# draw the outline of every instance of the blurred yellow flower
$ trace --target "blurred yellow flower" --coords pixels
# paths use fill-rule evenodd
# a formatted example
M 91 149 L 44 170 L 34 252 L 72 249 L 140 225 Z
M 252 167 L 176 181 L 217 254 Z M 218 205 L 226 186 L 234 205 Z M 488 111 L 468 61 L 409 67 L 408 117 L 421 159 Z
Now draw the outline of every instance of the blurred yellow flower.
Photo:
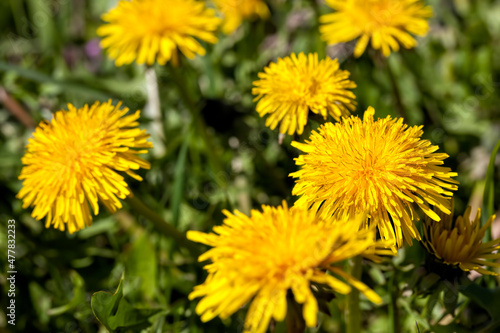
M 354 93 L 348 89 L 356 88 L 356 84 L 348 79 L 350 74 L 347 70 L 340 70 L 338 60 L 328 58 L 318 61 L 318 54 L 312 53 L 307 55 L 300 53 L 297 57 L 293 52 L 291 56 L 278 59 L 277 63 L 272 63 L 257 75 L 261 79 L 252 83 L 254 87 L 252 93 L 258 96 L 253 100 L 258 102 L 256 109 L 261 117 L 269 114 L 265 125 L 274 130 L 281 121 L 279 132 L 291 134 L 296 133 L 301 134 L 307 122 L 309 110 L 326 118 L 328 114 L 338 121 L 343 116 L 349 116 L 351 111 L 355 110 L 356 103 Z
M 437 223 L 427 218 L 425 220 L 423 224 L 423 238 L 422 243 L 429 253 L 436 257 L 438 260 L 448 265 L 457 266 L 464 271 L 475 270 L 482 274 L 495 275 L 499 274 L 486 270 L 480 266 L 500 267 L 500 263 L 487 261 L 487 259 L 500 259 L 500 253 L 492 253 L 500 249 L 500 238 L 484 243 L 482 241 L 486 231 L 490 226 L 496 215 L 491 216 L 485 225 L 481 228 L 481 211 L 478 209 L 475 219 L 471 222 L 471 207 L 469 206 L 463 216 L 459 216 L 453 224 L 453 214 L 444 214 L 437 212 L 441 216 L 441 221 Z
M 122 207 L 120 200 L 131 194 L 127 184 L 119 171 L 139 180 L 143 179 L 132 171 L 141 168 L 149 169 L 150 164 L 136 154 L 148 153 L 144 148 L 151 148 L 152 144 L 146 140 L 149 135 L 137 128 L 140 111 L 125 116 L 129 108 L 120 109 L 120 104 L 113 106 L 110 101 L 101 105 L 98 101 L 90 107 L 86 104 L 81 110 L 68 103 L 69 111 L 57 111 L 50 122 L 42 122 L 35 131 L 26 148 L 26 152 L 22 160 L 24 166 L 19 177 L 23 181 L 23 185 L 17 197 L 23 200 L 23 208 L 34 206 L 32 216 L 39 221 L 46 216 L 46 227 L 53 226 L 62 231 L 66 228 L 72 233 L 92 224 L 91 208 L 96 216 L 99 212 L 99 200 L 112 212 Z
M 204 2 L 193 0 L 136 0 L 126 1 L 122 0 L 118 2 L 118 6 L 101 17 L 106 23 L 97 29 L 97 34 L 103 37 L 101 47 L 105 48 L 109 57 L 114 60 L 117 66 L 131 63 L 135 60 L 139 64 L 153 65 L 155 61 L 163 65 L 171 59 L 176 60 L 178 48 L 187 57 L 191 59 L 197 54 L 204 55 L 205 50 L 197 39 L 216 44 L 217 39 L 214 33 L 221 21 L 215 14 L 214 10 L 206 8 Z
M 335 13 L 327 14 L 320 17 L 320 31 L 324 40 L 329 44 L 347 42 L 360 37 L 353 53 L 357 58 L 364 52 L 370 39 L 372 47 L 377 50 L 381 49 L 386 58 L 392 51 L 399 51 L 399 42 L 406 48 L 413 48 L 418 44 L 411 34 L 422 36 L 427 34 L 429 27 L 427 20 L 432 16 L 432 9 L 420 0 L 326 0 L 327 4 L 334 9 Z
M 252 18 L 257 16 L 263 19 L 268 18 L 270 15 L 269 9 L 263 0 L 212 0 L 223 14 L 224 18 L 222 30 L 225 34 L 230 34 L 242 24 L 243 20 Z
M 370 107 L 365 113 L 363 121 L 357 117 L 344 118 L 341 123 L 322 125 L 317 132 L 313 131 L 307 143 L 291 142 L 293 146 L 306 153 L 296 158 L 296 164 L 302 166 L 300 171 L 290 174 L 297 179 L 292 194 L 300 196 L 295 205 L 318 211 L 323 218 L 333 218 L 337 220 L 345 220 L 357 214 L 368 213 L 367 223 L 376 224 L 383 239 L 392 241 L 393 245 L 402 246 L 403 237 L 411 245 L 413 238 L 421 239 L 414 221 L 420 219 L 413 206 L 418 206 L 431 218 L 436 221 L 440 220 L 439 216 L 428 207 L 433 205 L 446 213 L 450 213 L 452 191 L 457 189 L 458 182 L 450 178 L 458 175 L 449 169 L 441 166 L 448 155 L 443 153 L 434 153 L 439 148 L 433 145 L 427 140 L 421 140 L 422 126 L 409 127 L 403 123 L 403 119 L 393 119 L 389 117 L 374 121 L 374 109 Z
M 203 297 L 195 309 L 203 321 L 208 321 L 217 316 L 223 319 L 227 318 L 247 303 L 251 302 L 245 321 L 245 332 L 265 332 L 272 317 L 276 321 L 283 321 L 287 312 L 287 292 L 292 291 L 296 303 L 303 304 L 303 317 L 308 327 L 316 326 L 317 320 L 318 304 L 310 285 L 315 283 L 328 286 L 336 292 L 343 294 L 349 293 L 352 286 L 360 290 L 367 298 L 376 303 L 381 303 L 380 297 L 363 283 L 355 279 L 338 267 L 331 265 L 358 255 L 376 255 L 376 243 L 374 229 L 360 231 L 350 223 L 340 223 L 336 224 L 320 219 L 312 212 L 293 207 L 289 209 L 284 201 L 283 206 L 276 207 L 262 206 L 263 213 L 253 209 L 249 217 L 237 211 L 233 214 L 224 210 L 226 217 L 223 225 L 214 227 L 214 233 L 207 234 L 189 230 L 187 237 L 194 241 L 214 247 L 199 257 L 199 261 L 212 260 L 205 268 L 209 274 L 205 282 L 194 289 L 189 298 Z M 337 278 L 342 278 L 346 283 Z

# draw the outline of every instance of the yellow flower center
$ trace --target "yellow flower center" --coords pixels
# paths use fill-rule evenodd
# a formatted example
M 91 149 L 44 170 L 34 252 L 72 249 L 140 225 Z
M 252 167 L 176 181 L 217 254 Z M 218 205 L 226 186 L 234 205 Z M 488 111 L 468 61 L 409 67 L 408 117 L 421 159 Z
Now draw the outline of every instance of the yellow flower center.
M 101 162 L 105 154 L 99 152 L 102 147 L 101 141 L 102 139 L 102 131 L 94 129 L 90 129 L 89 131 L 85 132 L 79 137 L 67 142 L 67 147 L 63 154 L 54 156 L 55 160 L 61 162 L 61 169 L 66 170 L 67 173 L 73 174 L 73 172 L 83 173 L 90 171 L 96 161 L 97 156 Z
M 311 78 L 309 84 L 309 95 L 312 96 L 313 96 L 318 93 L 318 91 L 320 87 L 320 82 Z
M 403 3 L 399 0 L 358 0 L 353 2 L 351 9 L 352 18 L 358 25 L 360 27 L 365 31 L 375 31 L 385 27 L 394 27 L 403 26 L 407 23 L 404 19 L 408 14 L 408 5 Z M 363 11 L 359 9 L 363 7 Z
M 162 10 L 152 11 L 148 8 L 142 8 L 142 14 L 140 15 L 133 16 L 136 24 L 130 26 L 138 31 L 140 35 L 144 36 L 151 35 L 167 35 L 173 32 L 181 32 L 180 29 L 186 28 L 189 18 L 185 16 L 190 14 L 186 7 L 177 7 L 173 6 L 168 10 Z M 147 21 L 143 19 L 147 17 Z
M 392 26 L 392 19 L 401 13 L 401 5 L 396 1 L 388 0 L 390 1 L 386 1 L 360 0 L 356 5 L 357 9 L 360 6 L 364 6 L 365 10 L 356 12 L 358 14 L 353 16 L 361 26 L 370 25 L 373 27 Z

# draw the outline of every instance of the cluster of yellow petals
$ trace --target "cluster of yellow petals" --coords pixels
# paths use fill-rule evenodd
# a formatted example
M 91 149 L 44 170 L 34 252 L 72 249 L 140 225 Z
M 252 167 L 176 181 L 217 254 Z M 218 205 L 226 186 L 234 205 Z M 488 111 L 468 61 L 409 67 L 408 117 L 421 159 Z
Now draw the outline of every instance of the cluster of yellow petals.
M 495 215 L 491 216 L 488 220 L 486 224 L 481 227 L 481 212 L 479 208 L 473 221 L 471 218 L 471 207 L 469 206 L 466 210 L 463 216 L 459 216 L 453 224 L 453 214 L 444 214 L 437 212 L 441 217 L 441 221 L 438 223 L 426 218 L 423 224 L 423 236 L 422 243 L 428 252 L 444 263 L 449 265 L 456 266 L 465 271 L 475 270 L 482 274 L 495 275 L 499 275 L 483 268 L 481 266 L 500 267 L 500 263 L 486 261 L 489 259 L 500 259 L 500 238 L 483 243 L 483 238 L 487 229 L 491 227 L 491 223 L 495 219 Z
M 269 115 L 265 125 L 274 130 L 281 121 L 279 132 L 291 134 L 296 133 L 301 134 L 307 122 L 309 110 L 326 118 L 328 114 L 338 121 L 343 116 L 349 116 L 356 106 L 355 95 L 350 89 L 356 88 L 356 84 L 349 80 L 350 72 L 339 69 L 338 59 L 333 60 L 327 57 L 319 62 L 317 53 L 306 54 L 302 53 L 298 55 L 294 53 L 264 68 L 264 72 L 258 74 L 259 80 L 254 82 L 253 94 L 258 96 L 253 100 L 258 101 L 256 109 L 261 117 Z
M 344 118 L 341 123 L 327 123 L 311 134 L 310 140 L 305 143 L 292 142 L 292 145 L 305 153 L 296 158 L 296 163 L 302 169 L 290 175 L 297 179 L 292 194 L 300 196 L 295 205 L 317 211 L 324 218 L 333 218 L 337 220 L 346 220 L 358 214 L 367 213 L 370 224 L 376 224 L 383 239 L 401 247 L 404 239 L 411 244 L 414 238 L 421 239 L 414 222 L 419 219 L 414 207 L 419 206 L 426 215 L 436 221 L 441 219 L 428 205 L 433 205 L 445 213 L 450 213 L 452 191 L 457 189 L 458 182 L 452 179 L 456 174 L 448 168 L 441 166 L 448 155 L 444 153 L 436 153 L 438 147 L 433 145 L 427 140 L 421 140 L 422 126 L 410 127 L 404 124 L 402 119 L 397 120 L 390 117 L 374 121 L 374 109 L 370 107 L 365 113 L 363 121 L 357 117 Z
M 370 41 L 373 48 L 377 50 L 381 49 L 384 56 L 389 56 L 391 51 L 398 51 L 400 42 L 405 48 L 413 48 L 418 44 L 411 34 L 423 36 L 428 32 L 429 27 L 427 19 L 433 15 L 430 7 L 425 5 L 422 0 L 326 0 L 327 4 L 337 11 L 320 17 L 321 26 L 320 31 L 324 40 L 330 44 L 346 42 L 359 38 L 353 54 L 357 57 L 361 56 Z
M 215 10 L 206 8 L 204 1 L 188 0 L 133 0 L 129 1 L 121 0 L 116 7 L 101 17 L 106 23 L 97 29 L 98 35 L 102 36 L 101 46 L 106 49 L 110 58 L 115 60 L 117 66 L 131 63 L 135 60 L 139 64 L 153 65 L 155 61 L 163 65 L 171 59 L 176 60 L 178 48 L 186 57 L 193 59 L 196 54 L 204 55 L 206 51 L 197 39 L 216 44 L 217 38 L 214 33 L 222 21 L 215 16 Z
M 223 33 L 230 34 L 236 30 L 242 23 L 246 19 L 250 19 L 254 17 L 259 17 L 266 20 L 270 15 L 269 9 L 265 2 L 261 0 L 212 0 L 221 12 L 224 18 L 222 29 Z
M 294 207 L 288 208 L 285 202 L 282 206 L 276 207 L 262 206 L 263 211 L 252 210 L 250 218 L 236 210 L 235 214 L 225 211 L 226 218 L 223 225 L 214 227 L 214 233 L 207 234 L 189 230 L 187 238 L 213 247 L 200 257 L 199 261 L 212 260 L 205 268 L 209 274 L 205 282 L 194 289 L 189 298 L 203 297 L 197 306 L 196 311 L 204 322 L 218 316 L 225 319 L 251 301 L 245 323 L 245 332 L 265 332 L 271 319 L 283 321 L 287 312 L 287 292 L 292 291 L 295 302 L 303 305 L 303 316 L 308 327 L 314 327 L 317 323 L 318 303 L 313 293 L 314 283 L 328 286 L 336 292 L 343 294 L 349 293 L 352 286 L 358 289 L 373 302 L 381 303 L 380 297 L 363 283 L 355 279 L 338 267 L 331 265 L 359 255 L 367 255 L 373 257 L 380 253 L 375 249 L 379 244 L 375 240 L 375 234 L 373 229 L 358 230 L 353 224 L 362 222 L 342 223 L 335 223 L 318 218 L 313 212 Z
M 90 107 L 86 105 L 78 110 L 72 104 L 68 105 L 69 111 L 57 111 L 50 122 L 42 122 L 35 131 L 26 148 L 26 152 L 22 160 L 24 166 L 19 177 L 23 181 L 23 185 L 17 197 L 23 200 L 23 208 L 34 206 L 32 216 L 39 221 L 46 216 L 46 228 L 52 225 L 59 230 L 67 230 L 72 233 L 92 224 L 91 208 L 96 216 L 99 212 L 99 200 L 112 212 L 122 207 L 120 200 L 131 194 L 122 172 L 138 180 L 143 179 L 132 171 L 142 168 L 149 169 L 150 164 L 136 155 L 146 153 L 153 145 L 146 139 L 150 136 L 143 130 L 137 128 L 140 111 L 127 116 L 128 108 L 120 109 L 120 104 L 113 106 L 110 101 L 101 105 L 98 101 Z

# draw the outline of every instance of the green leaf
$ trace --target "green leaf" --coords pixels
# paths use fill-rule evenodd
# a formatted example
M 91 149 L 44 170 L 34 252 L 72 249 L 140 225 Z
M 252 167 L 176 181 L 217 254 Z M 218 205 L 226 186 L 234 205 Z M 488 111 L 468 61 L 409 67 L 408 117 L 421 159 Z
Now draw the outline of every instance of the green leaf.
M 135 331 L 139 331 L 153 325 L 150 321 L 151 317 L 160 312 L 162 309 L 139 309 L 132 306 L 124 299 L 123 294 L 124 274 L 123 274 L 116 292 L 113 294 L 103 291 L 95 293 L 92 297 L 91 302 L 91 306 L 94 314 L 99 321 L 107 328 L 109 332 L 116 332 L 121 329 L 131 329 Z
M 173 185 L 173 189 L 171 205 L 172 215 L 172 224 L 177 227 L 179 223 L 179 216 L 180 208 L 183 196 L 185 174 L 186 168 L 187 153 L 190 140 L 190 134 L 188 134 L 181 148 L 175 169 L 175 175 Z
M 467 333 L 472 332 L 467 328 L 465 328 L 455 323 L 452 323 L 445 326 L 441 325 L 436 325 L 432 327 L 432 332 L 437 333 L 448 333 L 452 332 L 457 333 Z
M 448 313 L 453 314 L 456 307 L 457 307 L 458 297 L 459 293 L 455 285 L 447 281 L 445 281 L 444 285 L 445 285 L 443 297 L 443 301 L 445 308 L 446 309 Z
M 483 225 L 486 223 L 490 216 L 494 215 L 494 167 L 496 156 L 500 148 L 500 139 L 494 148 L 490 158 L 489 164 L 487 169 L 483 199 L 483 210 L 482 219 Z M 489 228 L 485 236 L 485 239 L 487 241 L 491 239 L 491 231 Z
M 36 312 L 38 319 L 42 325 L 46 325 L 50 319 L 48 313 L 51 306 L 50 295 L 36 282 L 33 281 L 29 283 L 29 290 L 31 298 L 31 302 Z
M 434 308 L 439 302 L 439 297 L 441 292 L 443 288 L 443 284 L 438 284 L 438 285 L 431 295 L 428 299 L 425 308 L 427 321 L 430 322 L 431 320 Z
M 24 22 L 28 22 L 22 1 L 13 0 L 9 0 L 9 2 L 11 9 L 12 13 L 12 17 L 14 20 L 16 28 L 16 31 L 18 35 L 22 34 L 23 30 Z M 5 5 L 5 1 L 3 4 Z
M 95 89 L 88 86 L 83 83 L 72 80 L 58 80 L 40 71 L 30 68 L 25 68 L 11 64 L 6 62 L 0 61 L 0 72 L 13 72 L 24 78 L 41 84 L 46 83 L 54 84 L 61 89 L 75 93 L 79 95 L 89 96 L 93 99 L 100 100 L 107 100 L 114 97 L 111 93 L 104 93 L 100 90 Z
M 500 321 L 500 288 L 490 289 L 485 288 L 473 283 L 467 284 L 469 285 L 459 287 L 459 291 L 463 294 L 471 299 L 486 310 L 490 315 L 494 321 Z
M 74 286 L 73 289 L 73 297 L 70 302 L 65 305 L 55 308 L 50 309 L 46 312 L 50 316 L 57 316 L 73 309 L 79 305 L 85 302 L 85 282 L 83 278 L 75 271 L 71 271 L 70 276 Z
M 138 286 L 137 291 L 150 299 L 154 297 L 157 287 L 157 259 L 155 249 L 151 242 L 148 233 L 143 232 L 133 244 L 127 258 L 126 265 L 129 280 L 136 278 L 138 279 Z
M 438 274 L 434 273 L 430 273 L 421 279 L 420 286 L 420 290 L 425 291 L 423 292 L 428 292 L 435 284 L 441 280 L 441 278 Z
M 29 0 L 27 2 L 30 15 L 30 20 L 31 26 L 40 40 L 40 44 L 43 52 L 53 52 L 55 48 L 54 49 L 55 39 L 55 34 L 56 30 L 54 24 L 54 15 L 52 12 L 49 2 L 41 0 Z
M 89 239 L 103 233 L 110 232 L 115 232 L 118 230 L 116 220 L 110 216 L 106 218 L 102 218 L 94 220 L 94 222 L 91 226 L 81 230 L 78 232 L 77 237 L 80 239 Z
M 370 269 L 368 271 L 369 274 L 372 279 L 379 285 L 383 285 L 386 283 L 386 279 L 383 272 L 382 271 L 379 266 L 374 265 L 370 265 Z

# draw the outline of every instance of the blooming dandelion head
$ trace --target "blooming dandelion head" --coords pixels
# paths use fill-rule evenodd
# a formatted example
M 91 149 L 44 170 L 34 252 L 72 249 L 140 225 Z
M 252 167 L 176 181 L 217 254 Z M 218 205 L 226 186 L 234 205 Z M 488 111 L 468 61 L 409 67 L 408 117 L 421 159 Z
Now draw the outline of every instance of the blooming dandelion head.
M 214 233 L 208 234 L 192 231 L 188 232 L 188 238 L 194 241 L 206 244 L 213 247 L 200 257 L 200 261 L 209 260 L 213 261 L 205 267 L 209 275 L 204 283 L 196 287 L 190 295 L 190 299 L 202 297 L 196 309 L 202 320 L 207 321 L 217 316 L 225 319 L 251 301 L 245 323 L 245 332 L 265 332 L 271 319 L 283 321 L 287 311 L 287 292 L 291 291 L 296 302 L 303 305 L 303 316 L 307 325 L 311 327 L 316 325 L 317 319 L 318 305 L 311 289 L 311 283 L 317 283 L 327 285 L 337 292 L 344 294 L 351 292 L 350 284 L 359 289 L 371 300 L 377 303 L 381 302 L 380 297 L 365 285 L 331 264 L 371 251 L 376 246 L 373 230 L 359 230 L 346 223 L 333 224 L 320 219 L 312 212 L 293 207 L 289 209 L 285 202 L 282 206 L 275 208 L 263 205 L 263 212 L 253 210 L 250 217 L 237 212 L 233 214 L 225 211 L 226 218 L 223 225 L 214 227 Z M 335 275 L 326 274 L 327 269 Z M 340 280 L 338 276 L 342 277 L 348 284 Z
M 414 207 L 419 206 L 426 215 L 439 222 L 439 216 L 428 207 L 433 205 L 445 213 L 450 213 L 450 198 L 459 183 L 452 179 L 457 174 L 442 165 L 448 154 L 434 152 L 439 148 L 426 140 L 421 140 L 422 126 L 410 127 L 404 124 L 402 119 L 396 120 L 389 117 L 374 121 L 374 109 L 370 107 L 365 113 L 364 121 L 357 117 L 346 118 L 340 123 L 327 123 L 312 133 L 310 140 L 305 143 L 292 142 L 292 145 L 305 153 L 296 159 L 296 163 L 302 169 L 290 175 L 297 179 L 292 194 L 300 196 L 296 205 L 317 210 L 322 217 L 343 220 L 356 214 L 367 213 L 370 224 L 376 224 L 383 239 L 392 241 L 393 245 L 402 246 L 403 238 L 411 244 L 413 238 L 421 239 L 414 222 L 419 217 Z
M 134 0 L 128 1 L 120 0 L 117 7 L 104 14 L 102 18 L 106 23 L 97 29 L 97 34 L 103 37 L 101 46 L 106 49 L 110 58 L 115 60 L 117 66 L 131 63 L 135 60 L 139 64 L 153 65 L 156 60 L 161 66 L 171 59 L 177 57 L 177 48 L 189 59 L 194 58 L 196 54 L 205 55 L 205 50 L 198 40 L 213 43 L 218 42 L 214 32 L 220 24 L 220 19 L 216 17 L 214 10 L 206 8 L 204 2 L 193 0 Z
M 309 110 L 326 118 L 328 114 L 338 121 L 343 116 L 349 116 L 356 106 L 355 95 L 350 89 L 356 88 L 356 84 L 349 80 L 350 73 L 344 70 L 340 70 L 338 60 L 327 58 L 319 61 L 316 53 L 307 55 L 300 53 L 297 57 L 293 52 L 291 56 L 279 59 L 276 63 L 272 63 L 258 75 L 260 80 L 254 82 L 253 94 L 258 96 L 254 99 L 258 102 L 256 109 L 261 117 L 268 115 L 265 125 L 274 130 L 281 121 L 279 132 L 292 135 L 296 132 L 301 135 L 307 122 Z
M 269 9 L 263 0 L 214 0 L 215 5 L 217 6 L 224 16 L 224 20 L 222 26 L 222 31 L 226 34 L 230 34 L 233 32 L 242 24 L 243 20 L 250 19 L 254 17 L 259 17 L 263 19 L 268 18 L 270 15 Z
M 490 217 L 486 224 L 481 227 L 481 213 L 479 208 L 474 219 L 471 221 L 471 207 L 469 206 L 463 216 L 459 216 L 454 223 L 453 218 L 453 214 L 443 214 L 438 212 L 441 218 L 440 222 L 436 222 L 427 218 L 423 221 L 423 236 L 422 243 L 429 253 L 433 255 L 439 262 L 449 265 L 457 267 L 464 271 L 475 270 L 482 274 L 495 275 L 499 274 L 487 270 L 482 266 L 496 267 L 500 267 L 499 263 L 487 261 L 489 259 L 500 259 L 500 253 L 496 253 L 500 248 L 500 238 L 484 243 L 482 241 L 487 229 L 490 228 L 495 216 Z
M 401 45 L 406 48 L 414 48 L 417 43 L 412 34 L 422 36 L 426 34 L 429 28 L 427 19 L 432 16 L 432 10 L 420 0 L 326 0 L 327 4 L 337 12 L 321 16 L 320 21 L 323 25 L 319 27 L 323 38 L 328 44 L 347 42 L 359 38 L 353 54 L 358 58 L 364 52 L 370 39 L 372 47 L 377 50 L 381 49 L 386 58 L 393 51 L 398 51 Z
M 99 202 L 103 203 L 112 213 L 122 206 L 120 200 L 131 194 L 122 172 L 138 180 L 143 179 L 132 171 L 142 168 L 150 169 L 149 163 L 136 155 L 145 153 L 153 146 L 147 139 L 149 135 L 137 128 L 140 111 L 127 116 L 128 108 L 120 109 L 120 104 L 113 106 L 110 102 L 101 104 L 97 102 L 90 107 L 86 105 L 78 110 L 72 104 L 68 105 L 69 111 L 57 111 L 50 122 L 42 122 L 35 131 L 26 148 L 26 152 L 22 160 L 24 166 L 19 177 L 23 181 L 23 185 L 17 197 L 23 200 L 23 208 L 34 207 L 32 215 L 37 221 L 46 218 L 46 228 L 52 225 L 59 230 L 67 229 L 72 233 L 92 224 L 91 209 L 96 216 L 99 212 Z

